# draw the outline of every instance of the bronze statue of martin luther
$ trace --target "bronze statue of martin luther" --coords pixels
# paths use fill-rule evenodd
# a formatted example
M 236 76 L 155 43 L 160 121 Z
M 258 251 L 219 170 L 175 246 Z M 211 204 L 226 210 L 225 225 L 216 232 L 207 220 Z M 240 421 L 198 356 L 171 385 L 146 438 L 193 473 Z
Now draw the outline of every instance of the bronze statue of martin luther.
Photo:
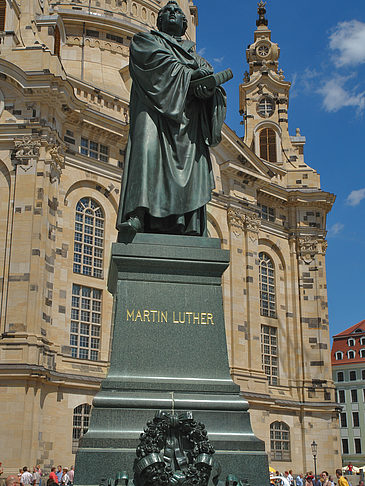
M 136 34 L 133 38 L 130 50 L 130 73 L 133 80 L 130 103 L 130 127 L 117 223 L 118 232 L 144 232 L 202 236 L 206 235 L 206 205 L 210 200 L 214 182 L 209 147 L 218 144 L 221 139 L 221 130 L 226 112 L 226 97 L 222 87 L 198 81 L 212 78 L 213 70 L 210 64 L 195 52 L 195 45 L 192 41 L 181 39 L 187 28 L 187 19 L 175 0 L 169 2 L 159 11 L 157 23 L 158 31 Z

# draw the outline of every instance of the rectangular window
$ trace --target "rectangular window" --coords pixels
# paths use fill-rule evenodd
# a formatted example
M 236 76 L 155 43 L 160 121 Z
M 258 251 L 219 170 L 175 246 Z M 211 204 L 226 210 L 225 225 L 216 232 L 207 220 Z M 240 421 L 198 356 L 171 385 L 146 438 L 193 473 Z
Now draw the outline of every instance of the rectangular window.
M 106 33 L 106 38 L 110 40 L 112 40 L 118 43 L 123 44 L 124 42 L 122 37 L 112 34 Z
M 360 438 L 356 438 L 354 439 L 355 449 L 355 453 L 357 454 L 361 454 L 362 452 L 361 444 L 361 440 Z
M 337 381 L 339 382 L 343 382 L 344 380 L 344 373 L 342 372 L 337 372 Z
M 356 381 L 357 377 L 356 376 L 356 371 L 350 371 L 349 377 L 350 375 L 350 381 Z
M 262 365 L 264 371 L 267 376 L 270 385 L 278 385 L 278 349 L 277 328 L 271 326 L 261 325 L 261 343 Z
M 359 413 L 357 412 L 352 412 L 353 426 L 354 427 L 359 427 Z
M 265 205 L 258 204 L 258 206 L 260 210 L 260 215 L 261 219 L 267 220 L 273 222 L 275 222 L 275 209 L 267 206 Z
M 365 370 L 362 370 L 361 374 L 362 372 L 362 380 L 365 380 Z
M 347 454 L 349 453 L 348 440 L 349 439 L 346 438 L 342 439 L 342 452 L 343 454 Z
M 347 428 L 347 416 L 346 412 L 342 412 L 340 415 L 340 423 L 342 428 Z
M 81 359 L 98 360 L 100 347 L 101 307 L 102 292 L 98 289 L 93 289 L 89 287 L 73 284 L 72 288 L 71 315 L 72 319 L 70 327 L 70 344 L 73 357 Z M 88 310 L 93 308 L 93 313 Z
M 81 138 L 80 153 L 91 158 L 105 162 L 108 162 L 109 158 L 109 147 L 105 145 L 87 139 L 83 137 Z
M 343 390 L 339 390 L 338 393 L 339 399 L 339 403 L 345 403 L 345 391 Z
M 363 399 L 365 403 L 365 389 L 363 389 Z
M 358 390 L 354 389 L 352 390 L 351 391 L 351 400 L 353 403 L 357 403 L 358 402 L 358 398 L 357 391 Z

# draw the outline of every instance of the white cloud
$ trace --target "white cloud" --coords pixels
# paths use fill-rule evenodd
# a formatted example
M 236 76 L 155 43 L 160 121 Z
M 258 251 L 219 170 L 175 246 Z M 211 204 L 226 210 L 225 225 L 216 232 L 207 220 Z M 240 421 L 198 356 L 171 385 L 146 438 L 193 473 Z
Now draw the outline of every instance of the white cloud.
M 350 76 L 346 77 L 337 75 L 323 82 L 322 86 L 316 91 L 323 96 L 323 106 L 327 112 L 336 112 L 344 107 L 352 106 L 356 108 L 359 113 L 365 108 L 365 92 L 356 92 L 356 88 L 352 89 L 349 89 L 345 86 L 347 81 L 352 77 Z
M 197 51 L 197 53 L 199 56 L 203 56 L 204 55 L 206 51 L 206 47 L 204 47 L 200 49 Z
M 328 236 L 335 236 L 339 234 L 344 228 L 344 224 L 340 223 L 335 223 L 335 224 L 331 226 L 328 230 Z
M 222 63 L 223 59 L 224 61 L 224 57 L 219 57 L 221 58 L 213 58 L 213 60 L 214 62 L 219 64 Z
M 335 65 L 338 67 L 349 65 L 356 65 L 365 63 L 365 23 L 355 20 L 339 22 L 330 36 L 330 40 L 329 45 L 332 50 L 336 52 L 333 58 Z
M 365 200 L 365 188 L 363 188 L 361 189 L 352 191 L 347 198 L 346 202 L 350 205 L 353 206 L 357 206 L 364 198 Z

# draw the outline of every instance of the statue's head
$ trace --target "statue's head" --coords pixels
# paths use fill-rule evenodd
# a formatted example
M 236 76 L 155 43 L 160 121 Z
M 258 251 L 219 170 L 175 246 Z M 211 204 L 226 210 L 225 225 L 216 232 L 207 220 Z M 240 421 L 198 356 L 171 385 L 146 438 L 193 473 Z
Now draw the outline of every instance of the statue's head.
M 175 0 L 171 0 L 159 11 L 157 21 L 157 28 L 162 32 L 166 33 L 170 35 L 179 37 L 183 35 L 187 29 L 187 20 L 185 15 L 181 8 Z

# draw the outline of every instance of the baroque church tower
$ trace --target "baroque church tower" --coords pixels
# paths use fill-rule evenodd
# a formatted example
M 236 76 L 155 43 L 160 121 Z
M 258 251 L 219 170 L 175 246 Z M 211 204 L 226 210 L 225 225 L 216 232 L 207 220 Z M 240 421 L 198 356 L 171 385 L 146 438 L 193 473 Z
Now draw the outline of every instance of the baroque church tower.
M 111 244 L 116 238 L 115 224 L 129 123 L 129 92 L 131 82 L 128 69 L 129 44 L 134 33 L 155 28 L 158 10 L 167 2 L 159 0 L 0 0 L 0 199 L 0 406 L 3 437 L 13 439 L 0 442 L 0 455 L 6 474 L 18 471 L 18 466 L 40 464 L 46 471 L 53 464 L 73 464 L 80 437 L 87 431 L 92 401 L 109 366 L 112 300 L 106 286 Z M 271 464 L 281 470 L 291 468 L 304 471 L 311 468 L 310 441 L 316 439 L 326 467 L 332 472 L 339 462 L 337 412 L 331 375 L 325 268 L 326 218 L 335 196 L 320 189 L 319 175 L 303 161 L 304 138 L 299 131 L 291 137 L 288 130 L 289 83 L 278 68 L 279 47 L 272 42 L 264 5 L 261 1 L 254 42 L 247 50 L 249 70 L 240 86 L 240 109 L 245 121 L 245 137 L 243 141 L 225 124 L 220 145 L 211 151 L 216 186 L 208 211 L 210 236 L 220 238 L 223 248 L 230 250 L 231 263 L 223 278 L 226 335 L 232 376 L 250 405 L 252 426 L 256 435 L 265 441 Z M 192 0 L 179 0 L 190 24 L 186 35 L 194 41 L 198 12 Z

